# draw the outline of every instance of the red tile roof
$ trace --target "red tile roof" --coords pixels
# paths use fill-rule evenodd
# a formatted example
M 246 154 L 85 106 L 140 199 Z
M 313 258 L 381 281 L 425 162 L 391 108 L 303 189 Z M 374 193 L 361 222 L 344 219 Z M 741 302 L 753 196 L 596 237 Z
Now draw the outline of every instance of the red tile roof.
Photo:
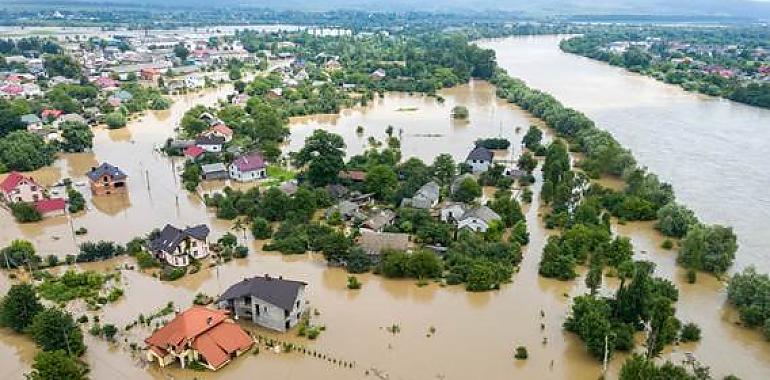
M 210 128 L 214 131 L 219 133 L 223 135 L 230 136 L 233 134 L 233 131 L 228 127 L 224 124 L 217 124 Z
M 27 180 L 37 185 L 32 177 L 26 177 L 18 172 L 14 171 L 9 174 L 0 184 L 0 189 L 7 193 L 15 189 L 19 184 L 23 180 Z
M 205 152 L 205 150 L 195 145 L 191 145 L 184 150 L 184 155 L 188 157 L 195 158 L 196 158 Z
M 66 203 L 64 199 L 46 199 L 36 202 L 35 205 L 36 209 L 42 214 L 44 214 L 55 211 L 60 211 L 65 209 Z
M 63 111 L 54 109 L 44 109 L 41 114 L 41 117 L 44 118 L 50 116 L 55 118 L 61 116 L 63 113 Z
M 144 341 L 156 352 L 173 351 L 178 353 L 184 350 L 188 342 L 213 368 L 218 368 L 228 362 L 232 353 L 250 348 L 253 344 L 252 338 L 236 324 L 228 319 L 226 311 L 215 310 L 200 306 L 194 306 L 180 314 L 166 325 L 156 331 Z

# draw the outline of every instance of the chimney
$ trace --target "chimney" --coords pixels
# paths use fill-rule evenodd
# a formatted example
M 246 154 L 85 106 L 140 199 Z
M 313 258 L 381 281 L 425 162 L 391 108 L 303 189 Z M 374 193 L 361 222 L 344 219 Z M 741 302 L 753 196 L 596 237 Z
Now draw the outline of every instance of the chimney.
M 212 322 L 213 319 L 210 315 L 208 318 L 207 316 L 206 323 L 209 327 L 210 326 Z
M 279 280 L 282 280 L 283 279 L 282 275 L 279 275 Z
M 264 278 L 268 280 L 270 280 L 270 275 L 266 273 L 265 272 Z
M 92 172 L 96 170 L 96 167 L 91 167 L 91 170 Z

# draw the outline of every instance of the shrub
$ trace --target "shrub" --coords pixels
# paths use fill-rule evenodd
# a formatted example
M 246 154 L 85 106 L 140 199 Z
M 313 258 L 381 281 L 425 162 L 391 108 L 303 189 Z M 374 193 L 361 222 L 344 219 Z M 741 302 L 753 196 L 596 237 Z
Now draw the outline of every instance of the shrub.
M 357 290 L 361 288 L 362 286 L 361 282 L 359 281 L 357 277 L 353 276 L 348 276 L 347 281 L 347 288 L 353 290 Z
M 665 239 L 661 245 L 661 247 L 664 249 L 669 250 L 673 248 L 673 242 L 669 239 Z
M 701 336 L 701 330 L 697 324 L 691 322 L 686 324 L 682 328 L 680 332 L 680 340 L 683 342 L 696 342 L 700 340 Z
M 526 360 L 528 357 L 528 352 L 526 347 L 524 346 L 518 346 L 516 348 L 514 357 L 519 360 Z
M 42 220 L 42 215 L 33 204 L 24 202 L 9 203 L 8 205 L 10 208 L 13 215 L 17 222 L 22 223 L 29 223 L 36 222 Z
M 124 115 L 119 112 L 113 112 L 105 116 L 105 123 L 109 129 L 117 129 L 122 128 L 126 126 L 126 119 Z
M 271 237 L 273 232 L 272 227 L 266 219 L 260 217 L 256 217 L 252 222 L 252 233 L 255 239 L 263 240 Z
M 178 279 L 183 277 L 187 272 L 186 268 L 183 268 L 167 266 L 161 270 L 159 278 L 163 281 L 174 281 Z

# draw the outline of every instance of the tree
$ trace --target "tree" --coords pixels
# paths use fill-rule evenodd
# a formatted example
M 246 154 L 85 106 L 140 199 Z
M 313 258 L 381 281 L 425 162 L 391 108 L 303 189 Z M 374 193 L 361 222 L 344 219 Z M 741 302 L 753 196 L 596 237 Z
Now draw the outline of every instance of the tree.
M 452 198 L 454 201 L 468 203 L 473 201 L 482 195 L 482 191 L 481 187 L 475 179 L 469 177 L 462 180 L 457 186 L 452 194 Z
M 412 254 L 409 258 L 407 264 L 407 275 L 420 279 L 425 278 L 436 278 L 441 276 L 443 266 L 440 258 L 433 253 L 432 252 L 423 250 Z
M 50 351 L 63 350 L 75 356 L 80 356 L 85 352 L 86 348 L 83 342 L 83 336 L 79 326 L 75 322 L 70 314 L 55 308 L 48 308 L 38 313 L 33 319 L 28 328 L 30 334 L 37 345 L 41 347 L 44 351 Z
M 537 160 L 533 156 L 530 152 L 524 152 L 519 158 L 517 163 L 519 169 L 523 170 L 531 174 L 538 164 Z
M 371 268 L 372 264 L 370 257 L 359 247 L 354 247 L 350 249 L 350 250 L 346 259 L 346 268 L 348 272 L 353 273 L 364 273 L 368 272 Z
M 52 164 L 54 160 L 54 149 L 44 142 L 42 138 L 37 135 L 23 131 L 15 131 L 8 134 L 2 139 L 0 139 L 0 164 L 9 170 L 26 171 L 32 171 Z
M 62 136 L 63 140 L 61 146 L 64 151 L 71 152 L 81 152 L 92 148 L 94 134 L 88 126 L 82 123 L 68 121 L 61 124 Z
M 603 273 L 602 272 L 603 268 L 601 260 L 597 255 L 593 255 L 590 264 L 588 273 L 586 274 L 585 283 L 589 289 L 591 295 L 595 295 L 601 286 Z
M 73 79 L 82 77 L 80 65 L 76 62 L 74 58 L 68 55 L 62 54 L 56 54 L 54 55 L 49 55 L 45 56 L 45 69 L 49 77 L 62 76 Z
M 630 358 L 625 361 L 620 371 L 619 380 L 704 380 L 688 373 L 685 368 L 675 365 L 669 361 L 658 367 L 654 361 L 650 360 L 639 354 L 633 354 Z
M 451 155 L 444 153 L 437 156 L 434 161 L 432 165 L 433 176 L 436 177 L 441 185 L 446 185 L 450 183 L 456 172 L 456 166 L 454 160 Z
M 341 136 L 318 129 L 314 131 L 312 135 L 306 139 L 304 147 L 294 155 L 294 161 L 296 166 L 301 167 L 307 165 L 307 179 L 316 187 L 323 186 L 336 181 L 339 171 L 344 167 L 345 143 Z
M 531 151 L 536 151 L 540 147 L 543 135 L 541 130 L 537 126 L 531 125 L 522 140 L 522 142 L 525 146 L 525 147 Z
M 686 235 L 688 230 L 691 225 L 698 224 L 698 220 L 693 211 L 682 205 L 672 202 L 659 209 L 657 215 L 658 220 L 655 227 L 660 230 L 664 235 L 673 237 L 680 238 Z
M 29 223 L 36 222 L 42 220 L 42 215 L 35 206 L 34 204 L 25 202 L 17 202 L 13 203 L 9 203 L 8 206 L 17 222 L 22 223 Z
M 269 222 L 265 219 L 260 217 L 256 217 L 252 222 L 252 233 L 255 239 L 263 240 L 268 239 L 272 236 L 273 230 L 272 232 L 272 227 Z
M 19 284 L 12 286 L 0 304 L 0 325 L 11 328 L 17 332 L 23 332 L 38 313 L 43 310 L 43 306 L 39 303 L 38 298 L 32 285 L 28 284 Z
M 105 115 L 105 123 L 109 129 L 117 129 L 122 128 L 126 126 L 126 119 L 124 115 L 119 112 L 113 112 Z
M 0 250 L 0 267 L 7 269 L 13 269 L 21 267 L 36 267 L 42 260 L 37 254 L 31 242 L 18 239 L 12 241 L 8 246 Z
M 177 57 L 182 61 L 186 61 L 188 57 L 190 52 L 189 51 L 182 43 L 178 43 L 180 44 L 175 45 L 173 49 L 173 54 Z
M 495 194 L 495 198 L 489 203 L 489 207 L 497 213 L 502 219 L 505 227 L 511 227 L 521 221 L 525 220 L 520 204 L 514 199 L 509 191 L 499 191 Z
M 87 375 L 89 371 L 88 366 L 69 355 L 63 350 L 57 350 L 55 351 L 44 351 L 37 354 L 30 373 L 26 375 L 27 380 L 59 380 L 63 379 L 72 380 L 88 380 Z
M 697 324 L 691 322 L 682 326 L 680 334 L 680 340 L 683 342 L 696 342 L 700 340 L 701 336 L 701 330 Z
M 86 202 L 82 194 L 77 190 L 73 187 L 69 187 L 67 190 L 68 200 L 68 211 L 71 213 L 76 213 L 85 209 Z
M 731 228 L 717 225 L 707 226 L 697 224 L 690 227 L 686 235 L 682 241 L 681 246 L 677 260 L 688 268 L 692 268 L 718 274 L 724 273 L 732 264 L 737 250 L 737 239 Z
M 374 165 L 367 170 L 367 174 L 365 182 L 367 192 L 374 193 L 376 198 L 381 200 L 385 200 L 389 199 L 393 196 L 398 185 L 398 180 L 397 175 L 391 167 L 387 165 Z

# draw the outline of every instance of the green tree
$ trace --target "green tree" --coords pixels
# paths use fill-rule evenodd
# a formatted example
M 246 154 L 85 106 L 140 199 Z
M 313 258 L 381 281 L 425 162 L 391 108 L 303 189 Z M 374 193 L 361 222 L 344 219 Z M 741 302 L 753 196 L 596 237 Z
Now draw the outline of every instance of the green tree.
M 524 152 L 519 158 L 517 162 L 518 168 L 527 172 L 531 174 L 538 164 L 537 160 L 534 157 L 530 152 Z
M 386 165 L 374 165 L 367 170 L 367 174 L 365 182 L 367 192 L 374 193 L 376 198 L 381 200 L 385 200 L 389 199 L 393 196 L 398 185 L 398 180 L 396 172 L 390 167 Z
M 693 211 L 682 205 L 672 202 L 659 209 L 657 215 L 658 220 L 656 223 L 656 228 L 660 230 L 664 235 L 673 237 L 680 238 L 686 235 L 688 230 L 691 225 L 698 224 L 698 220 Z
M 105 123 L 109 129 L 117 129 L 125 127 L 127 122 L 125 117 L 122 113 L 118 112 L 113 112 L 105 115 Z
M 653 360 L 650 360 L 639 354 L 633 354 L 630 358 L 625 361 L 620 371 L 619 380 L 706 380 L 689 374 L 685 368 L 675 365 L 669 361 L 665 362 L 661 367 L 657 366 Z
M 35 356 L 35 360 L 32 366 L 32 371 L 26 375 L 26 380 L 87 380 L 89 371 L 87 365 L 68 355 L 66 351 L 62 350 L 46 351 L 40 352 Z
M 497 213 L 502 219 L 505 227 L 511 227 L 515 225 L 519 222 L 525 220 L 521 207 L 517 200 L 513 198 L 511 193 L 508 191 L 499 191 L 495 194 L 495 198 L 489 203 L 489 207 Z
M 83 196 L 79 191 L 72 187 L 67 188 L 68 202 L 68 211 L 71 213 L 76 213 L 85 209 L 86 202 Z
M 272 236 L 273 230 L 272 232 L 272 227 L 269 222 L 265 219 L 260 217 L 256 217 L 252 222 L 252 233 L 255 239 L 263 240 L 268 239 Z
M 81 152 L 92 148 L 94 134 L 88 126 L 82 123 L 68 121 L 61 124 L 62 136 L 63 140 L 61 146 L 64 151 L 71 152 Z
M 543 135 L 541 130 L 537 126 L 531 125 L 522 140 L 522 142 L 525 146 L 525 147 L 531 151 L 536 151 L 540 147 Z
M 18 239 L 12 241 L 8 246 L 0 250 L 0 267 L 7 269 L 13 269 L 21 267 L 36 267 L 42 260 L 37 254 L 31 242 Z
M 83 342 L 83 336 L 79 326 L 76 324 L 71 315 L 61 310 L 53 308 L 49 308 L 40 312 L 33 318 L 32 323 L 28 326 L 28 330 L 34 341 L 39 346 L 45 351 L 50 351 L 63 350 L 75 356 L 81 356 L 87 348 Z
M 8 134 L 0 140 L 0 164 L 9 170 L 30 171 L 38 169 L 52 164 L 54 160 L 54 149 L 43 141 L 43 139 L 37 135 L 29 133 L 25 131 L 15 131 Z
M 176 57 L 178 57 L 182 62 L 186 61 L 190 53 L 188 49 L 181 43 L 178 44 L 173 47 L 173 52 Z
M 437 179 L 442 186 L 448 185 L 450 183 L 456 172 L 456 166 L 454 160 L 450 154 L 442 153 L 435 158 L 432 167 L 433 176 Z
M 27 326 L 31 324 L 33 319 L 43 308 L 39 301 L 34 289 L 30 284 L 20 284 L 12 286 L 0 304 L 0 325 L 11 328 L 17 332 L 21 332 L 25 330 Z
M 452 199 L 455 201 L 468 203 L 473 201 L 482 195 L 482 188 L 475 179 L 469 177 L 462 180 L 457 186 L 454 190 L 452 194 Z
M 732 264 L 737 250 L 737 239 L 731 228 L 717 225 L 710 226 L 698 225 L 694 225 L 689 228 L 687 233 L 682 241 L 678 257 L 678 261 L 688 268 L 692 268 L 718 274 L 724 273 Z
M 312 135 L 306 139 L 304 147 L 294 155 L 294 162 L 297 167 L 303 167 L 307 164 L 307 179 L 315 186 L 323 186 L 336 181 L 339 172 L 344 166 L 344 153 L 345 144 L 341 136 L 318 129 L 314 131 Z
M 53 55 L 45 55 L 45 68 L 49 77 L 62 76 L 73 79 L 82 77 L 81 67 L 73 57 L 63 54 L 57 54 Z

